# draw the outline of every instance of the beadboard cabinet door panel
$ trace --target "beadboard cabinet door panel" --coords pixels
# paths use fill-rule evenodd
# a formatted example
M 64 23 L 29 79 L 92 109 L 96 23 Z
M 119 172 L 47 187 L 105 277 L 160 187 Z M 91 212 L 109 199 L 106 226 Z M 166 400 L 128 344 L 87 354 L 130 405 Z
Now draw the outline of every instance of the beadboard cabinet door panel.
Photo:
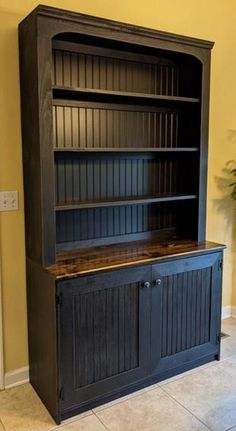
M 160 374 L 183 365 L 210 355 L 218 357 L 219 353 L 221 306 L 221 287 L 222 257 L 221 253 L 213 253 L 208 255 L 181 259 L 167 263 L 153 264 L 152 271 L 153 284 L 152 293 L 152 333 L 151 338 L 152 374 Z
M 149 362 L 150 331 L 149 330 L 151 288 L 146 286 L 150 285 L 150 266 L 138 268 L 85 277 L 57 284 L 60 298 L 60 304 L 58 316 L 59 320 L 60 345 L 61 383 L 62 392 L 61 407 L 63 412 L 73 408 L 78 403 L 81 409 L 89 400 L 96 401 L 112 392 L 119 391 L 147 375 L 147 369 Z

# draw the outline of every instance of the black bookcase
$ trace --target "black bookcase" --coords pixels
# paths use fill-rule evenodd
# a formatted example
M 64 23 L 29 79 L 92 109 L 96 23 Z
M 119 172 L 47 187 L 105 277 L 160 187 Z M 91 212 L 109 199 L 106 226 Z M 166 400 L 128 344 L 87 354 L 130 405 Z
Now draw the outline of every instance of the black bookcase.
M 161 32 L 39 5 L 20 25 L 20 57 L 26 232 L 30 376 L 32 384 L 57 422 L 62 419 L 153 382 L 219 357 L 219 343 L 221 296 L 222 246 L 205 241 L 209 83 L 211 42 Z

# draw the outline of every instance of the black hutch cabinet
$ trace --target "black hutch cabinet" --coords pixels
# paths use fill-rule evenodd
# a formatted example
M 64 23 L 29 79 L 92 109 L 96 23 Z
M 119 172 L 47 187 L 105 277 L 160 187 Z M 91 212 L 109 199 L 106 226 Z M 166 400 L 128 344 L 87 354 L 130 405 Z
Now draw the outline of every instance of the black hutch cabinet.
M 149 384 L 215 359 L 219 359 L 220 347 L 221 285 L 223 245 L 205 241 L 209 86 L 211 42 L 171 34 L 39 5 L 20 25 L 19 30 L 26 235 L 30 381 L 57 423 L 68 417 Z

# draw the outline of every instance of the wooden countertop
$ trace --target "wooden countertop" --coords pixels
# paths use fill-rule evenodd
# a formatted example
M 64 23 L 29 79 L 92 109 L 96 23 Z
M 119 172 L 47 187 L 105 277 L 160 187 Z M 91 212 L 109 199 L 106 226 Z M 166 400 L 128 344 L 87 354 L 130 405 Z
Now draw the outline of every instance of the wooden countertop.
M 138 241 L 113 245 L 103 246 L 92 248 L 72 250 L 58 253 L 56 263 L 46 268 L 57 280 L 70 279 L 78 276 L 116 268 L 121 268 L 137 264 L 157 262 L 161 260 L 184 256 L 188 254 L 202 254 L 220 250 L 226 246 L 207 241 L 196 242 L 198 241 L 181 241 L 171 242 L 164 244 L 158 244 L 154 241 L 148 241 Z

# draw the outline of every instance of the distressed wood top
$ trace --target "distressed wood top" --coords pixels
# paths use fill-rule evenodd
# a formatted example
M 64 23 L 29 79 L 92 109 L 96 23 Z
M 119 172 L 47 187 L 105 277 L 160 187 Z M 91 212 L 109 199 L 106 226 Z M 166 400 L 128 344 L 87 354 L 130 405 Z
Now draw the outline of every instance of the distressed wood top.
M 127 243 L 75 250 L 57 253 L 57 263 L 46 268 L 57 280 L 73 278 L 83 274 L 88 274 L 106 270 L 115 269 L 145 263 L 154 263 L 161 260 L 184 256 L 188 254 L 199 254 L 208 253 L 215 250 L 220 250 L 226 246 L 207 241 L 196 242 L 198 241 L 181 241 L 171 242 L 164 244 L 158 244 L 154 241 L 148 241 L 138 241 Z

